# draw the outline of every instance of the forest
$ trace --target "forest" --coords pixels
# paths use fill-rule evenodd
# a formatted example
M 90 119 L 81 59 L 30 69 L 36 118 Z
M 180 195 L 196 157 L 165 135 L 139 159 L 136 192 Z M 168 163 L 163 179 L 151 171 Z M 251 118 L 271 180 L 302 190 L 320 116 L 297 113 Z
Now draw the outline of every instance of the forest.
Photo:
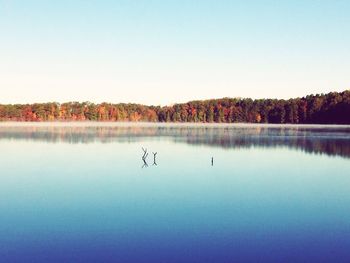
M 104 121 L 137 122 L 187 122 L 210 123 L 266 123 L 289 124 L 350 124 L 350 90 L 342 92 L 333 92 L 326 94 L 309 95 L 305 97 L 285 100 L 283 99 L 266 99 L 230 98 L 191 101 L 186 103 L 175 104 L 170 106 L 150 106 L 128 103 L 130 104 L 122 103 L 117 104 L 107 103 L 96 104 L 89 102 L 76 102 L 60 103 L 54 102 L 46 103 L 24 104 L 12 104 L 0 105 L 0 121 L 27 121 L 32 122 L 55 121 Z

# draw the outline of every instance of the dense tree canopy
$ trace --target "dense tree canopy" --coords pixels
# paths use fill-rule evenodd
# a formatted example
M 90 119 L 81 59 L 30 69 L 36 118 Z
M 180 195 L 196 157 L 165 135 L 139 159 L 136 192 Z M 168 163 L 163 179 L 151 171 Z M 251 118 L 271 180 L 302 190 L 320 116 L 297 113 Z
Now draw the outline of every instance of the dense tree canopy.
M 324 94 L 310 95 L 306 97 L 286 100 L 274 99 L 258 99 L 258 100 L 234 98 L 227 98 L 211 100 L 197 101 L 161 107 L 159 106 L 148 106 L 136 104 L 116 104 L 106 103 L 96 104 L 88 102 L 50 103 L 0 105 L 0 121 L 125 121 L 170 122 L 235 123 L 239 122 L 252 123 L 277 123 L 306 124 L 310 123 L 331 124 L 350 124 L 350 90 L 339 93 L 335 92 Z

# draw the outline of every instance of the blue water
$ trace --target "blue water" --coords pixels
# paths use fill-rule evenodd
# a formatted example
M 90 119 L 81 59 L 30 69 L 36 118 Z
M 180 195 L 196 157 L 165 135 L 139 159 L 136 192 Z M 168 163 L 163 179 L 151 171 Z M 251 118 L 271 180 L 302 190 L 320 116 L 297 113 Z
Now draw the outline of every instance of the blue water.
M 350 127 L 332 127 L 236 126 L 136 125 L 40 124 L 7 124 L 0 127 L 0 262 L 201 262 L 350 262 Z M 141 158 L 143 153 L 141 147 L 147 148 L 149 154 L 145 164 Z M 154 165 L 152 151 L 158 153 Z

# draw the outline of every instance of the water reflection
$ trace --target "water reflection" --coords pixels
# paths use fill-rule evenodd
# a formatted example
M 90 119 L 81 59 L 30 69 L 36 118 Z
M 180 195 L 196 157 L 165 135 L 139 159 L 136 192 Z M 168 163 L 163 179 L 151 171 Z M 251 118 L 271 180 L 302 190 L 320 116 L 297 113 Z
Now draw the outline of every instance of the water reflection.
M 50 143 L 55 143 L 62 142 L 75 144 L 78 143 L 92 143 L 133 142 L 149 140 L 170 140 L 174 142 L 225 148 L 271 147 L 285 147 L 302 150 L 309 153 L 325 154 L 335 156 L 350 157 L 350 126 L 280 126 L 238 125 L 209 125 L 205 126 L 201 125 L 137 125 L 133 124 L 113 125 L 66 125 L 30 125 L 18 126 L 4 125 L 0 126 L 0 140 L 23 140 L 44 141 Z M 156 166 L 156 153 L 154 153 L 154 163 Z

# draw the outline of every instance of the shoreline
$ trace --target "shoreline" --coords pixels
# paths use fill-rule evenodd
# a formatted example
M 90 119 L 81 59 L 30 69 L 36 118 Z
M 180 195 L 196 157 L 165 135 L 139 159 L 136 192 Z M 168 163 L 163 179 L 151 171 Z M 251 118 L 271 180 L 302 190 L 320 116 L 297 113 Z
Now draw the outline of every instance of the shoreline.
M 274 127 L 279 128 L 283 127 L 292 128 L 296 128 L 300 127 L 305 128 L 320 128 L 324 127 L 331 128 L 350 128 L 350 124 L 285 124 L 263 123 L 194 123 L 189 122 L 185 123 L 175 122 L 110 122 L 88 121 L 64 121 L 42 122 L 28 122 L 8 121 L 0 122 L 0 127 L 133 127 L 137 126 L 148 127 L 215 127 L 235 127 L 239 128 L 250 127 L 268 127 L 272 128 Z

